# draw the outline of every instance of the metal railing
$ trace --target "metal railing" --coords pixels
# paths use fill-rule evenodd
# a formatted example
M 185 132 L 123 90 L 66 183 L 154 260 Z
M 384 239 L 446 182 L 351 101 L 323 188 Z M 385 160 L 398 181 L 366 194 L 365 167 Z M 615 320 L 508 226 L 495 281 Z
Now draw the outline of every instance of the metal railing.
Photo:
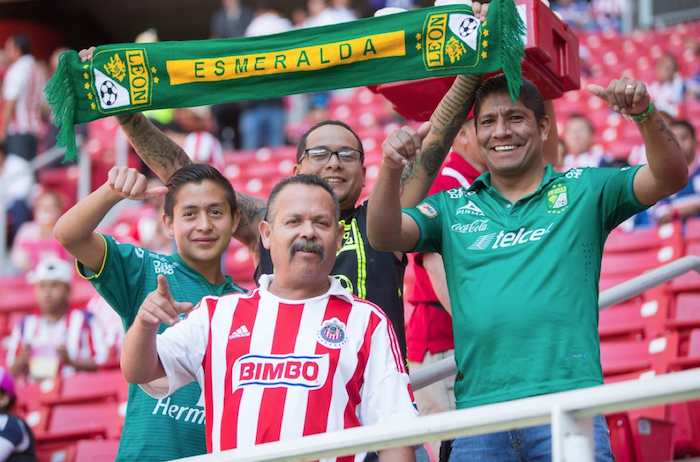
M 338 432 L 315 435 L 293 440 L 264 444 L 246 448 L 180 459 L 181 462 L 241 462 L 308 461 L 436 441 L 509 430 L 552 423 L 552 462 L 594 462 L 592 417 L 597 415 L 656 405 L 687 401 L 700 398 L 700 368 L 649 378 L 532 397 L 421 417 L 415 420 L 391 424 L 355 428 Z M 601 310 L 626 300 L 693 270 L 700 273 L 700 256 L 686 256 L 605 291 L 600 295 L 599 306 Z M 412 375 L 411 380 L 415 390 L 454 374 L 456 370 L 454 358 L 447 358 Z

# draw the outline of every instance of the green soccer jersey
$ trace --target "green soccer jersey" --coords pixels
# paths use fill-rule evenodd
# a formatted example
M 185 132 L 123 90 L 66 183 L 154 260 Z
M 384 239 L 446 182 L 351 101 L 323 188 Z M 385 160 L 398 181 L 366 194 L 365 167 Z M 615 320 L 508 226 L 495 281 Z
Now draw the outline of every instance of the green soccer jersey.
M 206 295 L 221 295 L 233 292 L 246 292 L 227 276 L 225 282 L 219 286 L 209 283 L 196 271 L 189 266 L 176 254 L 169 256 L 152 253 L 142 248 L 118 243 L 110 236 L 103 236 L 106 244 L 106 253 L 102 268 L 97 275 L 78 263 L 79 273 L 91 282 L 97 291 L 121 317 L 126 330 L 134 321 L 139 307 L 148 294 L 157 288 L 157 275 L 166 275 L 174 300 L 196 304 Z M 164 399 L 153 399 L 136 385 L 130 385 L 127 410 L 117 461 L 162 461 L 207 453 L 206 446 L 203 402 L 199 385 L 194 382 Z M 161 324 L 159 333 L 167 328 L 167 324 Z
M 455 389 L 457 409 L 602 384 L 598 331 L 598 289 L 603 246 L 608 233 L 621 222 L 646 208 L 637 201 L 633 192 L 633 179 L 638 168 L 611 169 L 582 168 L 560 173 L 547 166 L 541 184 L 535 192 L 512 204 L 490 185 L 490 173 L 479 176 L 469 189 L 457 188 L 430 196 L 415 208 L 403 210 L 418 223 L 421 236 L 416 251 L 442 253 L 452 306 L 456 358 L 458 373 Z

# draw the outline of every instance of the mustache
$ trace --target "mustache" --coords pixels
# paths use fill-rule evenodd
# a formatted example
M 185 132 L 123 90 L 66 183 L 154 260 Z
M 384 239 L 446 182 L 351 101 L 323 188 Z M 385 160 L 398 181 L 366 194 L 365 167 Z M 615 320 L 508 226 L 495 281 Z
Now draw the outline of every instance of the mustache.
M 303 239 L 294 243 L 290 250 L 290 260 L 294 255 L 294 254 L 299 251 L 318 253 L 324 262 L 326 258 L 326 253 L 324 248 L 319 244 L 315 242 L 308 240 Z

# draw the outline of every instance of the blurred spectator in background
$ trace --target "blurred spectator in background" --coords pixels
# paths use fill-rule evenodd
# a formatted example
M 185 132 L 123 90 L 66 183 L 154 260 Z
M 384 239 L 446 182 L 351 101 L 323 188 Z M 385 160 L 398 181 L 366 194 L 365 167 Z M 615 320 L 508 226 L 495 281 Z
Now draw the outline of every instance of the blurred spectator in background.
M 14 238 L 22 224 L 31 218 L 31 211 L 28 204 L 28 200 L 35 183 L 35 176 L 28 161 L 6 150 L 6 145 L 0 141 L 0 196 L 4 202 L 0 204 L 4 209 L 0 213 L 6 213 L 9 221 L 10 229 L 8 240 L 8 244 L 12 244 Z
M 600 167 L 604 162 L 606 155 L 600 146 L 595 145 L 595 129 L 589 119 L 585 116 L 581 114 L 575 114 L 570 117 L 565 126 L 564 141 L 568 151 L 563 160 L 563 172 L 572 168 L 591 167 Z
M 99 327 L 90 314 L 85 309 L 71 309 L 69 300 L 74 269 L 72 264 L 58 258 L 50 258 L 41 261 L 33 272 L 28 275 L 28 281 L 34 285 L 39 313 L 26 315 L 13 328 L 8 345 L 7 362 L 11 374 L 16 377 L 26 377 L 30 380 L 52 379 L 59 373 L 64 376 L 70 375 L 77 371 L 95 371 L 98 364 L 104 361 L 106 353 L 102 347 L 103 336 Z
M 698 168 L 696 148 L 697 144 L 695 131 L 693 126 L 688 120 L 676 120 L 671 123 L 670 127 L 679 142 L 689 168 L 689 181 L 686 187 L 677 193 L 659 202 L 652 210 L 654 218 L 660 223 L 665 223 L 677 219 L 683 219 L 700 215 L 700 169 Z
M 649 93 L 657 109 L 667 112 L 672 117 L 677 117 L 684 101 L 685 89 L 685 85 L 683 79 L 678 72 L 679 68 L 677 60 L 672 54 L 664 54 L 657 62 L 655 66 L 656 81 L 652 82 L 648 88 Z
M 179 143 L 191 159 L 196 163 L 208 164 L 213 166 L 224 174 L 226 164 L 223 154 L 223 148 L 220 142 L 212 133 L 214 130 L 214 121 L 211 114 L 211 109 L 208 105 L 199 107 L 185 108 L 175 110 L 175 120 L 177 124 L 186 134 Z M 177 136 L 170 136 L 177 141 Z
M 303 27 L 305 22 L 308 17 L 306 9 L 301 7 L 297 7 L 292 10 L 291 19 L 294 29 Z
M 29 37 L 23 34 L 15 34 L 8 37 L 5 44 L 5 52 L 10 64 L 4 76 L 2 87 L 2 116 L 0 122 L 0 142 L 5 142 L 7 151 L 29 160 L 35 157 L 37 152 L 39 135 L 42 128 L 42 113 L 46 105 L 43 92 L 45 84 L 44 73 L 30 52 L 31 48 Z
M 238 0 L 222 0 L 222 7 L 212 15 L 210 26 L 210 38 L 227 38 L 242 37 L 253 18 L 253 10 Z M 226 149 L 241 149 L 241 140 L 237 132 L 239 128 L 240 110 L 238 101 L 214 105 L 211 109 L 216 121 L 216 135 Z
M 592 0 L 591 7 L 595 22 L 600 29 L 615 29 L 621 31 L 622 19 L 630 6 L 628 0 Z
M 14 381 L 12 377 L 5 368 L 0 366 L 0 420 L 2 423 L 0 426 L 0 462 L 36 462 L 37 458 L 35 452 L 35 441 L 34 436 L 30 428 L 24 420 L 12 414 L 11 413 L 17 398 Z
M 590 30 L 595 28 L 595 22 L 591 13 L 589 3 L 585 0 L 558 0 L 551 4 L 551 8 L 554 12 L 558 13 L 563 22 L 575 29 L 581 31 Z
M 700 68 L 697 63 L 700 63 L 700 42 L 691 37 L 686 39 L 686 49 L 695 55 L 695 72 L 687 79 L 687 89 L 688 95 L 696 99 L 700 99 Z
M 33 220 L 25 222 L 18 231 L 13 244 L 11 255 L 12 262 L 16 269 L 25 274 L 37 265 L 39 261 L 49 257 L 54 257 L 72 261 L 72 257 L 60 245 L 53 236 L 53 229 L 56 222 L 65 211 L 65 199 L 58 191 L 46 190 L 37 197 L 34 207 Z
M 347 22 L 352 21 L 358 19 L 358 15 L 356 13 L 351 7 L 351 0 L 332 0 L 332 9 L 338 20 L 338 22 Z
M 242 149 L 251 150 L 266 146 L 271 147 L 277 147 L 284 144 L 284 127 L 285 119 L 283 98 L 271 98 L 271 99 L 251 101 L 243 101 L 238 104 L 241 109 L 239 127 L 240 140 Z M 288 19 L 281 17 L 279 13 L 270 7 L 268 1 L 260 1 L 256 10 L 254 18 L 245 31 L 245 36 L 254 36 L 283 33 L 292 29 L 292 23 Z

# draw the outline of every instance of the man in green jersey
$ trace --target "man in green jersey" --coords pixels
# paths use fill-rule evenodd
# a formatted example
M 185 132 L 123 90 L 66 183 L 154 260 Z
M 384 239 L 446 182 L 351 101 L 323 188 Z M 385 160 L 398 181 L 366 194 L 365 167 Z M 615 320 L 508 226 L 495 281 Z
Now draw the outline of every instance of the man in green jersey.
M 468 188 L 458 188 L 432 195 L 414 208 L 401 210 L 398 191 L 402 168 L 414 154 L 415 146 L 411 143 L 384 144 L 382 165 L 369 201 L 368 232 L 371 244 L 378 250 L 440 252 L 443 256 L 453 315 L 456 358 L 458 369 L 455 391 L 457 409 L 603 384 L 598 335 L 598 283 L 604 242 L 609 232 L 624 220 L 684 187 L 689 174 L 677 140 L 654 108 L 644 83 L 630 79 L 613 80 L 606 89 L 592 84 L 588 89 L 636 124 L 645 142 L 649 164 L 632 168 L 582 168 L 559 173 L 543 162 L 542 147 L 551 127 L 538 90 L 526 80 L 516 103 L 511 100 L 503 76 L 485 81 L 478 90 L 474 109 L 478 149 L 489 171 L 481 176 Z M 552 451 L 550 426 L 455 440 L 451 460 L 547 460 Z M 596 461 L 612 460 L 608 435 L 602 416 L 596 419 Z
M 166 187 L 147 189 L 146 178 L 134 169 L 123 167 L 113 167 L 106 183 L 72 208 L 56 224 L 53 235 L 76 258 L 79 273 L 91 282 L 98 292 L 122 318 L 126 330 L 132 325 L 141 304 L 148 294 L 157 288 L 157 278 L 160 273 L 166 277 L 174 297 L 184 302 L 177 306 L 183 314 L 204 296 L 245 291 L 221 272 L 221 256 L 227 248 L 240 219 L 235 193 L 229 181 L 211 166 L 195 164 L 181 168 L 170 177 Z M 136 385 L 130 385 L 127 412 L 117 461 L 161 461 L 206 453 L 203 402 L 199 385 L 193 382 L 166 399 L 152 399 Z M 96 233 L 95 229 L 112 207 L 125 198 L 139 200 L 164 194 L 165 200 L 163 222 L 168 234 L 175 239 L 178 251 L 172 255 L 160 255 L 132 245 L 118 244 L 113 237 Z M 178 313 L 173 312 L 170 322 L 161 324 L 160 333 L 174 323 Z

